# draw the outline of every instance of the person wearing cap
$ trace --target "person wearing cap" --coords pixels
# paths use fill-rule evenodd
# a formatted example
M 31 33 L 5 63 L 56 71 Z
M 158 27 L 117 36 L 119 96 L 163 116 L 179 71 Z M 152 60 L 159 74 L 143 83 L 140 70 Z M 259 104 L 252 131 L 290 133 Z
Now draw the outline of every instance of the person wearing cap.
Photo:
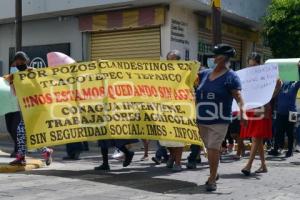
M 247 124 L 247 117 L 244 111 L 244 101 L 241 94 L 241 90 L 242 88 L 240 79 L 234 71 L 230 69 L 230 58 L 235 56 L 236 52 L 234 48 L 226 44 L 219 44 L 214 46 L 213 51 L 214 55 L 213 62 L 208 62 L 210 69 L 199 72 L 199 79 L 198 86 L 196 90 L 196 94 L 197 122 L 200 130 L 200 134 L 207 150 L 210 170 L 210 175 L 205 185 L 207 191 L 215 191 L 217 188 L 216 182 L 219 178 L 218 174 L 217 174 L 220 156 L 220 151 L 221 145 L 226 135 L 229 124 L 231 120 L 232 107 L 233 99 L 235 99 L 239 105 L 241 122 Z
M 264 140 L 271 139 L 272 137 L 272 103 L 270 102 L 262 107 L 254 109 L 247 111 L 247 115 L 249 118 L 248 125 L 246 126 L 241 125 L 241 129 L 240 136 L 243 139 L 251 138 L 252 143 L 251 147 L 250 156 L 248 161 L 246 165 L 241 171 L 245 176 L 249 176 L 251 174 L 251 170 L 253 162 L 257 153 L 260 155 L 261 165 L 259 169 L 254 172 L 257 173 L 267 173 L 267 168 L 265 160 L 264 144 Z M 249 56 L 248 61 L 249 67 L 253 67 L 257 66 L 261 64 L 261 56 L 255 52 L 254 52 Z M 278 81 L 274 92 L 273 97 L 277 95 L 281 87 L 281 81 Z
M 17 151 L 16 158 L 14 161 L 10 162 L 10 165 L 25 166 L 26 166 L 26 158 L 25 160 L 27 148 L 26 147 L 26 136 L 25 125 L 23 119 L 21 119 L 19 125 L 18 123 L 17 132 L 17 138 L 16 136 L 17 142 Z M 17 51 L 14 57 L 14 63 L 18 71 L 21 71 L 32 70 L 34 69 L 28 66 L 30 60 L 26 53 L 21 51 L 18 52 Z M 53 150 L 46 147 L 45 147 L 43 148 L 42 149 L 42 156 L 43 156 L 45 160 L 47 165 L 50 165 L 52 161 L 52 156 Z M 10 74 L 6 79 L 11 85 L 13 89 L 14 88 L 13 81 L 13 74 Z

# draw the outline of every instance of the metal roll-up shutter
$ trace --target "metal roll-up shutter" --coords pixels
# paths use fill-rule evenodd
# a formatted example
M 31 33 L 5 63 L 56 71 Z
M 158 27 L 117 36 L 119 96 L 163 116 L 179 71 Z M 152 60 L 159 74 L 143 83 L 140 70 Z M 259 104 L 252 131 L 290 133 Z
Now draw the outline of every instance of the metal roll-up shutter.
M 229 45 L 230 45 L 236 49 L 237 54 L 235 58 L 237 60 L 241 61 L 242 59 L 242 40 L 231 37 L 225 36 L 223 36 L 222 41 L 223 39 L 223 43 L 225 43 Z
M 104 59 L 160 59 L 161 42 L 160 39 L 160 27 L 156 27 L 154 28 L 140 29 L 124 30 L 120 31 L 104 32 L 96 32 L 92 33 L 91 38 L 91 60 Z
M 199 33 L 199 40 L 204 42 L 208 44 L 211 44 L 212 42 L 212 34 L 209 32 L 204 30 L 200 30 Z
M 237 57 L 236 55 L 235 59 L 240 61 L 242 58 L 242 40 L 229 36 L 223 35 L 222 39 L 223 43 L 225 43 L 232 46 L 236 49 L 237 53 Z M 212 33 L 208 31 L 200 30 L 199 33 L 199 41 L 204 43 L 207 44 L 212 44 Z

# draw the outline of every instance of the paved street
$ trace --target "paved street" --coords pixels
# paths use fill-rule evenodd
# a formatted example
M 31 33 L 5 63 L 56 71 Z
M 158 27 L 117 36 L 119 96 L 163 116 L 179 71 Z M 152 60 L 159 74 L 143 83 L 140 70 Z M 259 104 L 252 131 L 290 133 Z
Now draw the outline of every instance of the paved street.
M 133 164 L 129 167 L 125 169 L 121 167 L 121 163 L 115 160 L 111 160 L 112 171 L 108 173 L 93 171 L 93 168 L 98 165 L 100 159 L 96 145 L 94 142 L 91 146 L 91 151 L 83 154 L 82 160 L 74 162 L 66 162 L 61 160 L 63 153 L 63 147 L 57 148 L 55 162 L 51 166 L 37 170 L 12 174 L 0 174 L 0 199 L 10 200 L 11 199 L 33 200 L 48 199 L 70 199 L 74 200 L 91 199 L 104 199 L 112 200 L 116 199 L 145 200 L 194 199 L 230 199 L 251 199 L 255 200 L 262 199 L 276 199 L 280 200 L 287 199 L 300 199 L 300 154 L 296 154 L 293 158 L 286 160 L 283 158 L 268 158 L 269 173 L 261 176 L 252 176 L 248 178 L 240 174 L 240 169 L 247 160 L 234 161 L 228 156 L 223 159 L 220 170 L 221 178 L 218 185 L 219 189 L 214 193 L 207 193 L 203 185 L 206 180 L 208 173 L 208 167 L 205 159 L 203 164 L 199 165 L 197 170 L 185 170 L 180 173 L 172 173 L 162 165 L 160 166 L 155 166 L 150 162 L 139 162 L 142 155 L 141 147 L 137 147 L 137 152 Z M 2 156 L 0 159 L 1 163 L 9 161 L 9 159 Z M 8 144 L 2 142 L 1 147 L 8 150 Z M 258 168 L 257 161 L 253 169 Z M 184 158 L 188 155 L 186 151 Z

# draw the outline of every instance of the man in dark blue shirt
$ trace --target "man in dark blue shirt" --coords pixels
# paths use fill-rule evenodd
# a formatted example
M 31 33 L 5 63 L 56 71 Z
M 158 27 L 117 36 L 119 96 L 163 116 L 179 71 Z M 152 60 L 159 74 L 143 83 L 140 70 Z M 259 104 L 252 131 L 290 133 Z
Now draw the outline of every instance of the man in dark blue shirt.
M 295 124 L 297 120 L 296 99 L 298 90 L 300 86 L 300 81 L 296 82 L 283 82 L 283 84 L 280 93 L 278 94 L 277 101 L 276 111 L 277 111 L 276 121 L 276 125 L 275 140 L 274 149 L 269 152 L 269 155 L 273 155 L 276 156 L 280 154 L 278 150 L 283 148 L 284 146 L 284 140 L 285 132 L 287 133 L 288 139 L 288 150 L 286 154 L 286 157 L 291 157 L 293 153 L 294 134 L 293 133 Z

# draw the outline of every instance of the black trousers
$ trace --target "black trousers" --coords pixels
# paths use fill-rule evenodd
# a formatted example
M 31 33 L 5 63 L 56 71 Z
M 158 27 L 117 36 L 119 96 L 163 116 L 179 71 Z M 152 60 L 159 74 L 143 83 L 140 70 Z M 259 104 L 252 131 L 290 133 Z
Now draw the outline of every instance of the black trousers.
M 79 142 L 77 143 L 71 143 L 66 145 L 66 151 L 68 155 L 68 156 L 72 157 L 77 153 L 81 153 L 83 150 L 83 143 Z
M 5 115 L 6 126 L 9 133 L 14 143 L 14 152 L 17 152 L 17 129 L 19 124 L 21 120 L 21 114 L 18 110 L 18 112 L 9 113 Z
M 274 150 L 278 150 L 279 148 L 283 149 L 284 148 L 285 134 L 286 132 L 288 139 L 288 150 L 291 151 L 293 150 L 294 138 L 294 129 L 295 123 L 293 122 L 289 122 L 289 116 L 287 115 L 283 115 L 277 114 L 276 122 L 275 139 Z

